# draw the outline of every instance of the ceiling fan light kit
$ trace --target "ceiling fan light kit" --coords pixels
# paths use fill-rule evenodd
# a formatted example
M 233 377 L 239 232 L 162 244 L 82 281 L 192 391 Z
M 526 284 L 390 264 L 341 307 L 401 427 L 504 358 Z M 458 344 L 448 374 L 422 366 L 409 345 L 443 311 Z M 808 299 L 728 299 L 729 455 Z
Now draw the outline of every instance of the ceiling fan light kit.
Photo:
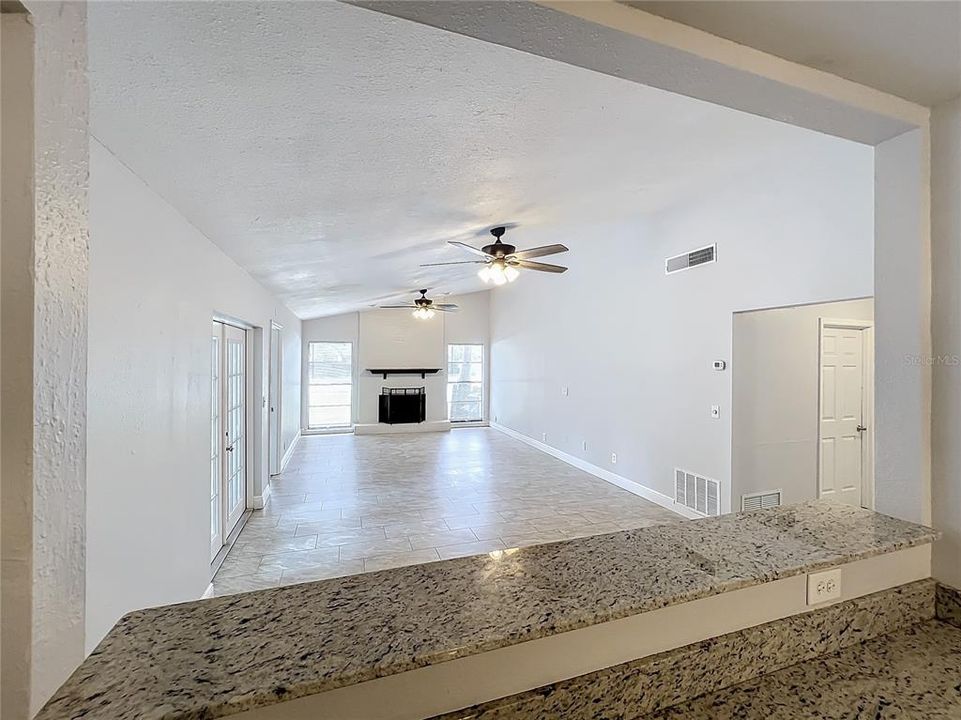
M 495 238 L 494 242 L 479 249 L 457 241 L 448 242 L 484 259 L 475 260 L 425 264 L 421 267 L 468 264 L 484 264 L 478 272 L 478 277 L 486 284 L 502 285 L 513 282 L 520 276 L 519 269 L 529 269 L 543 272 L 562 273 L 568 269 L 562 266 L 529 261 L 532 258 L 565 252 L 569 249 L 561 243 L 518 251 L 516 247 L 501 240 L 506 231 L 506 227 L 498 226 L 490 230 L 491 235 Z
M 428 289 L 420 289 L 420 297 L 414 299 L 413 304 L 401 305 L 381 305 L 380 308 L 385 309 L 411 309 L 413 318 L 424 320 L 428 320 L 434 317 L 437 312 L 455 312 L 458 308 L 457 304 L 443 303 L 438 304 L 426 297 Z

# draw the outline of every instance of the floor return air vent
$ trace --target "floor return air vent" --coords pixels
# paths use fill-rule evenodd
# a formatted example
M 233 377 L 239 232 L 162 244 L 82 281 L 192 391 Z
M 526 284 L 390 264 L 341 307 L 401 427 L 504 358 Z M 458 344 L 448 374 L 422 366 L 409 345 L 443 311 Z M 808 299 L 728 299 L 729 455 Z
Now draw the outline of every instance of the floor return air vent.
M 665 262 L 665 270 L 666 274 L 670 274 L 695 267 L 699 265 L 716 262 L 716 244 L 680 254 L 666 259 Z
M 714 516 L 719 515 L 719 481 L 676 468 L 675 473 L 675 502 L 706 516 Z

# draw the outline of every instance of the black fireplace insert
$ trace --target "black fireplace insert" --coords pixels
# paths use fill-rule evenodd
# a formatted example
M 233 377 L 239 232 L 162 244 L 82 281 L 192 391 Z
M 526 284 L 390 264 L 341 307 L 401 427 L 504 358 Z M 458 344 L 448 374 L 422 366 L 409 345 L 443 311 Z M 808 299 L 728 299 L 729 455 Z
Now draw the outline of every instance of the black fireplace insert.
M 424 422 L 426 417 L 426 394 L 425 387 L 413 388 L 392 388 L 382 387 L 382 391 L 379 397 L 379 422 L 388 424 Z

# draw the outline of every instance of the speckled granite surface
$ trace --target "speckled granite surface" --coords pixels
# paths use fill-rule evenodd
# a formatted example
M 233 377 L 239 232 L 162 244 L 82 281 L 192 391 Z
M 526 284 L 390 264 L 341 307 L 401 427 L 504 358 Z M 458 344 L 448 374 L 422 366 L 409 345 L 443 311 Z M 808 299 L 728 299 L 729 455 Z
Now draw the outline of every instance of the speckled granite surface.
M 267 590 L 135 612 L 125 616 L 39 713 L 37 720 L 72 718 L 164 720 L 218 717 L 675 604 L 934 541 L 934 530 L 849 506 L 812 502 L 760 511 L 654 527 Z
M 950 586 L 938 584 L 936 594 L 936 617 L 939 619 L 956 627 L 961 628 L 961 591 Z
M 438 717 L 433 720 L 592 720 L 631 720 L 782 668 L 920 623 L 934 617 L 935 581 L 924 580 L 661 653 L 561 682 Z
M 961 717 L 961 629 L 937 620 L 931 621 L 849 648 L 838 653 L 800 663 L 765 676 L 666 710 L 650 718 L 659 720 L 956 720 Z

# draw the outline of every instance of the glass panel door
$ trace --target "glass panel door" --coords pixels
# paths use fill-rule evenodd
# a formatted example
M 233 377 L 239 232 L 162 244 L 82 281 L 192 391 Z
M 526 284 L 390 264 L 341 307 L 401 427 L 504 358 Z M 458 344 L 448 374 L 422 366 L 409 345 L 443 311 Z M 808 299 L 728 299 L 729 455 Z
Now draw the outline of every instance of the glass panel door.
M 246 508 L 246 354 L 245 331 L 231 326 L 225 326 L 225 346 L 226 363 L 224 375 L 225 379 L 224 425 L 225 453 L 225 537 L 230 533 Z

